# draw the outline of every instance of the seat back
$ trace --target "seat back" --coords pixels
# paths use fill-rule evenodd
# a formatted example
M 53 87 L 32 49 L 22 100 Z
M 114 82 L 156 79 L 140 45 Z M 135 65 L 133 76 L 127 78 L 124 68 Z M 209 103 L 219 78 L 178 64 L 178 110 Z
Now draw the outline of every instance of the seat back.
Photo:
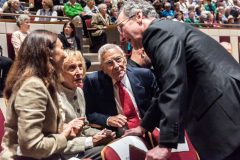
M 7 41 L 8 53 L 8 57 L 12 59 L 13 61 L 15 58 L 15 53 L 14 48 L 11 41 L 12 33 L 7 33 Z
M 103 160 L 115 160 L 130 159 L 130 155 L 130 151 L 132 151 L 132 146 L 135 146 L 136 149 L 142 152 L 147 152 L 148 150 L 148 148 L 143 139 L 139 137 L 135 136 L 128 136 L 119 139 L 105 146 L 102 151 L 101 154 Z M 131 158 L 131 160 L 140 160 L 145 158 L 145 157 L 143 158 L 139 157 L 137 153 L 136 155 L 136 150 L 134 150 L 135 152 L 131 154 L 131 156 L 135 158 Z M 132 154 L 135 154 L 134 157 Z M 141 155 L 142 157 L 142 154 Z
M 91 28 L 91 23 L 92 19 L 90 17 L 89 19 L 85 19 L 85 23 L 87 28 Z
M 92 40 L 91 29 L 90 30 L 91 26 L 91 23 L 92 19 L 90 18 L 88 19 L 83 20 L 85 21 L 85 24 L 87 29 L 87 33 L 89 38 L 89 43 L 91 49 L 93 46 Z
M 168 160 L 199 160 L 199 157 L 195 149 L 191 143 L 189 138 L 186 132 L 185 133 L 185 138 L 187 147 L 188 145 L 189 150 L 187 151 L 172 151 L 172 153 Z M 151 135 L 152 135 L 152 141 L 154 145 L 157 145 L 158 143 L 159 137 L 159 133 L 160 133 L 158 129 L 155 128 Z

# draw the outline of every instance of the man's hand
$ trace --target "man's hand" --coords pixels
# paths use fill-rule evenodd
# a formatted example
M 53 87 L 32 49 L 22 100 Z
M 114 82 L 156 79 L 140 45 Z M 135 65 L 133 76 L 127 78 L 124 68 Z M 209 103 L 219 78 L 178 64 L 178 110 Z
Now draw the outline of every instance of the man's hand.
M 105 133 L 106 129 L 103 129 L 103 130 L 99 132 L 92 137 L 93 139 L 93 144 L 94 146 L 103 145 L 108 143 L 114 139 L 115 139 L 116 135 L 116 133 L 114 132 L 112 132 L 108 134 Z
M 107 122 L 109 126 L 116 127 L 120 127 L 120 128 L 124 126 L 127 122 L 127 117 L 123 115 L 119 114 L 115 116 L 111 116 L 108 120 L 108 122 Z
M 145 133 L 145 129 L 140 126 L 138 126 L 138 127 L 127 130 L 125 132 L 123 136 L 123 137 L 127 136 L 131 136 L 129 135 L 134 136 L 141 136 Z
M 157 146 L 156 147 L 152 149 L 147 152 L 145 160 L 167 160 L 171 154 L 171 149 L 169 148 L 165 148 Z

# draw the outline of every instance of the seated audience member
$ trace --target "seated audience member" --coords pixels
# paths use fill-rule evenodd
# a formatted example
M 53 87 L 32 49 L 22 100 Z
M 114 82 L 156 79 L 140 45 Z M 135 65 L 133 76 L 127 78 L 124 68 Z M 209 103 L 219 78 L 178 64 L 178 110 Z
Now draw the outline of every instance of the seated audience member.
M 28 2 L 33 4 L 31 5 L 34 6 L 28 9 L 33 12 L 37 12 L 38 10 L 42 8 L 42 3 L 41 5 L 42 1 L 43 0 L 31 0 L 31 3 L 30 1 Z
M 135 50 L 133 47 L 130 58 L 128 58 L 127 62 L 127 66 L 130 67 L 146 68 L 149 68 L 150 69 L 152 65 L 151 66 L 151 61 L 149 57 L 147 55 L 144 50 L 144 48 L 142 48 L 138 50 Z
M 210 11 L 213 15 L 216 11 L 216 6 L 215 2 L 212 2 L 212 0 L 207 0 L 205 5 L 204 6 L 206 11 Z
M 17 55 L 19 50 L 25 38 L 29 33 L 29 31 L 28 31 L 30 27 L 30 17 L 27 15 L 23 14 L 19 16 L 16 22 L 16 23 L 19 28 L 20 29 L 14 32 L 13 33 L 11 38 L 11 42 L 14 48 L 15 54 L 16 57 Z
M 63 45 L 63 47 L 64 49 L 77 50 L 81 51 L 80 39 L 76 36 L 76 32 L 74 24 L 70 21 L 68 22 L 66 22 L 63 27 L 63 31 L 59 34 L 58 33 L 58 37 L 61 41 Z M 90 68 L 91 64 L 91 61 L 85 58 L 87 69 Z
M 81 17 L 82 16 L 86 15 L 85 14 L 84 10 L 80 3 L 77 3 L 76 0 L 69 0 L 68 2 L 64 4 L 64 12 L 66 16 L 72 18 L 73 24 L 74 22 L 75 27 L 79 27 L 82 22 Z
M 40 159 L 51 160 L 60 159 L 60 154 L 68 145 L 68 139 L 75 137 L 71 132 L 76 133 L 80 128 L 80 121 L 76 121 L 72 124 L 67 125 L 63 128 L 58 106 L 56 88 L 56 83 L 58 80 L 58 73 L 63 63 L 65 57 L 65 53 L 62 49 L 62 45 L 56 34 L 49 31 L 41 30 L 36 30 L 27 36 L 22 45 L 7 78 L 6 86 L 4 91 L 4 95 L 8 102 L 7 105 L 5 127 L 5 131 L 2 143 L 3 150 L 0 156 L 1 160 L 24 159 Z
M 116 24 L 117 23 L 118 9 L 115 7 L 114 6 L 111 10 L 110 17 L 111 15 L 111 24 Z
M 118 10 L 122 9 L 121 8 L 124 4 L 124 0 L 118 0 L 117 5 Z
M 55 17 L 57 16 L 57 12 L 53 10 L 53 1 L 51 0 L 42 0 L 42 9 L 39 9 L 36 14 L 38 16 L 55 16 Z M 41 17 L 35 17 L 35 21 L 49 21 L 47 22 L 51 21 L 52 22 L 57 21 L 57 18 L 53 18 Z
M 93 44 L 92 52 L 97 53 L 98 49 L 103 45 L 107 43 L 107 37 L 105 29 L 111 24 L 111 19 L 110 15 L 107 14 L 107 5 L 103 3 L 98 5 L 99 13 L 93 15 L 91 23 L 91 25 L 93 28 L 97 28 L 97 30 L 92 32 L 91 31 L 92 39 L 92 46 Z
M 188 23 L 198 23 L 200 22 L 196 19 L 195 15 L 195 11 L 189 11 L 188 16 L 189 14 L 188 18 L 185 19 L 185 22 Z
M 183 14 L 180 10 L 179 12 L 176 12 L 173 19 L 171 20 L 175 21 L 184 22 L 184 19 Z
M 167 2 L 166 2 L 164 6 L 165 9 L 162 11 L 162 17 L 169 17 L 173 18 L 174 16 L 174 12 L 175 11 L 171 10 L 171 4 Z
M 106 44 L 100 48 L 98 52 L 101 70 L 87 75 L 84 82 L 84 91 L 86 103 L 87 117 L 90 123 L 97 124 L 111 129 L 117 131 L 117 135 L 119 136 L 123 133 L 125 129 L 134 127 L 139 125 L 141 119 L 145 113 L 149 106 L 153 97 L 158 91 L 158 87 L 154 76 L 150 70 L 141 68 L 136 68 L 126 67 L 127 63 L 123 50 L 118 46 L 114 44 Z
M 234 19 L 235 18 L 231 15 L 228 16 L 227 24 L 235 24 Z M 229 27 L 234 27 L 232 26 L 226 26 Z
M 80 40 L 76 35 L 76 32 L 74 24 L 70 21 L 68 22 L 66 22 L 63 26 L 63 31 L 59 34 L 58 35 L 58 36 L 62 43 L 65 50 L 66 49 L 77 50 L 81 51 L 81 47 Z
M 5 81 L 7 77 L 8 71 L 9 71 L 12 64 L 12 60 L 9 58 L 4 56 L 0 56 L 0 68 L 2 71 L 2 75 L 0 79 L 0 97 L 2 97 L 3 90 L 5 85 Z M 2 48 L 0 45 L 0 52 L 2 55 Z
M 72 123 L 77 119 L 81 119 L 83 124 L 86 123 L 82 129 L 77 135 L 77 137 L 71 140 L 71 144 L 67 147 L 72 149 L 65 153 L 65 158 L 69 158 L 72 156 L 80 158 L 84 158 L 86 157 L 94 159 L 100 159 L 100 153 L 103 147 L 102 145 L 106 144 L 112 140 L 116 137 L 114 132 L 108 135 L 105 134 L 105 130 L 100 131 L 96 129 L 90 127 L 86 119 L 85 110 L 85 100 L 83 92 L 81 88 L 83 85 L 83 79 L 85 75 L 86 71 L 84 59 L 79 51 L 68 51 L 67 56 L 63 64 L 63 73 L 62 71 L 63 80 L 59 87 L 59 92 L 58 96 L 59 102 L 61 109 L 61 113 L 64 123 Z
M 96 8 L 95 1 L 93 0 L 86 0 L 86 6 L 84 7 L 84 11 L 86 14 L 87 15 L 91 17 L 92 17 L 92 15 L 97 13 L 98 11 L 99 13 L 97 6 Z
M 112 1 L 110 0 L 104 0 L 104 4 L 106 4 L 107 8 L 107 14 L 109 14 L 110 15 L 112 7 L 114 7 L 112 5 Z
M 199 17 L 199 21 L 200 23 L 204 23 L 204 27 L 209 27 L 213 26 L 214 22 L 214 16 L 211 12 L 207 11 L 203 12 L 201 12 L 201 16 Z
M 0 7 L 1 9 L 6 1 L 7 3 L 7 0 L 0 0 Z
M 86 15 L 82 16 L 82 22 L 84 34 L 87 38 L 88 37 L 87 24 L 86 26 L 85 20 L 90 19 L 91 19 L 93 14 L 95 14 L 99 12 L 97 6 L 96 8 L 95 1 L 93 0 L 87 0 L 86 2 L 86 6 L 84 8 L 84 13 L 85 11 Z
M 3 13 L 10 13 L 21 14 L 25 13 L 23 14 L 28 14 L 29 12 L 27 9 L 26 11 L 22 5 L 21 5 L 19 0 L 12 0 L 7 2 L 7 6 L 3 7 Z M 1 18 L 8 19 L 17 19 L 17 17 L 15 16 L 9 16 L 11 15 L 7 16 L 8 15 L 4 16 L 1 16 Z

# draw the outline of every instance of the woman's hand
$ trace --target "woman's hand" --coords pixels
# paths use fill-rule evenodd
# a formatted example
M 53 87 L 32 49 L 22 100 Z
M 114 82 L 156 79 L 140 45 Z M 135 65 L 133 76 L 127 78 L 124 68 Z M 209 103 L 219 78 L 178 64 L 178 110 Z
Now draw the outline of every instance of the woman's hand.
M 81 117 L 74 119 L 67 124 L 64 124 L 64 130 L 63 128 L 64 135 L 68 135 L 66 137 L 67 139 L 71 137 L 71 138 L 75 137 L 80 133 L 81 133 L 83 128 L 85 124 L 85 117 Z

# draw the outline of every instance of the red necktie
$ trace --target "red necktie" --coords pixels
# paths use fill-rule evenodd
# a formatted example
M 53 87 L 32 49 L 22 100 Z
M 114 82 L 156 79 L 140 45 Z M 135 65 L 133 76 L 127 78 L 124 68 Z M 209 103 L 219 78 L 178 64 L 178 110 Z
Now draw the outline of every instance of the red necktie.
M 116 83 L 119 89 L 119 94 L 120 100 L 123 110 L 124 114 L 127 118 L 128 129 L 129 128 L 134 128 L 140 125 L 140 120 L 138 116 L 135 108 L 129 94 L 123 86 L 121 82 L 118 82 Z

